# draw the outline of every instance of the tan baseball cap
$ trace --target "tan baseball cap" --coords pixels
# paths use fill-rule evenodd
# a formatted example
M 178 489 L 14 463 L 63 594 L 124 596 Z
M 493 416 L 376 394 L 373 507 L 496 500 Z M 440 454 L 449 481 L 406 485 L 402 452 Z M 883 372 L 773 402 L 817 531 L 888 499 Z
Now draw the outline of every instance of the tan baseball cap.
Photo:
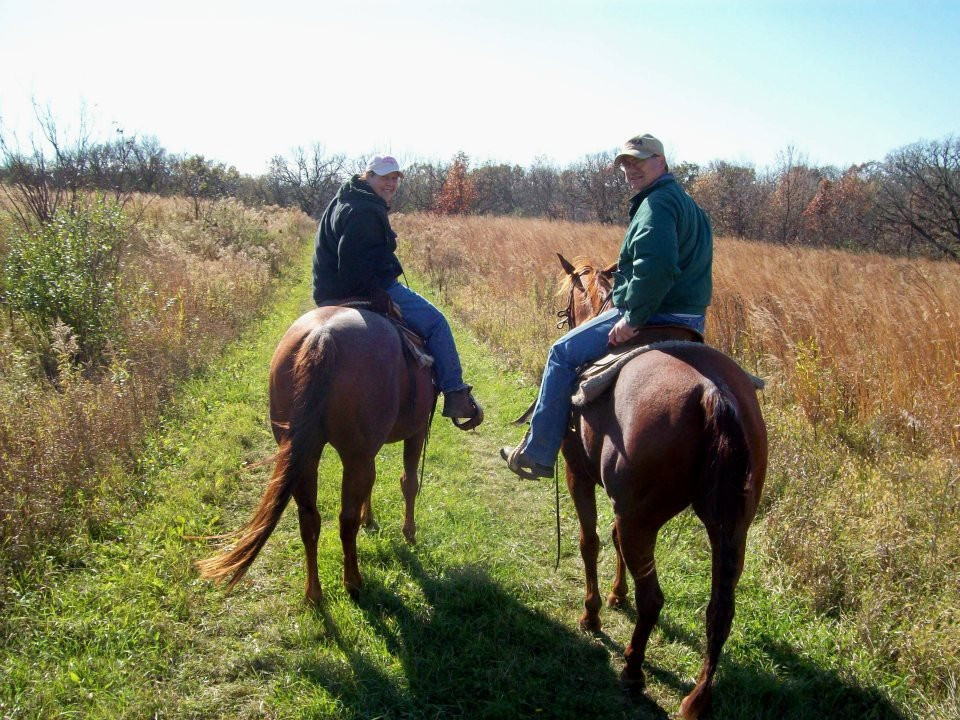
M 662 142 L 650 134 L 645 134 L 631 138 L 624 143 L 620 151 L 614 161 L 614 167 L 619 167 L 624 159 L 629 156 L 642 160 L 657 155 L 664 156 L 664 151 Z

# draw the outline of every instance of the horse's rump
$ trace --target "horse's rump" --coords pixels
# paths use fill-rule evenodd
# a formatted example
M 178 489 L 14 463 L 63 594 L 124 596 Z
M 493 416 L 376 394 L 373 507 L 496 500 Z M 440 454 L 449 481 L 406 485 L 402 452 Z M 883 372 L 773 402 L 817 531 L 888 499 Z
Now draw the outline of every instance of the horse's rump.
M 584 449 L 600 469 L 600 479 L 611 495 L 619 493 L 610 483 L 635 485 L 627 494 L 659 493 L 654 487 L 660 484 L 675 501 L 668 503 L 671 510 L 685 497 L 684 506 L 718 480 L 714 469 L 721 464 L 726 470 L 766 465 L 766 455 L 757 439 L 764 431 L 755 392 L 749 378 L 733 360 L 710 346 L 690 343 L 651 350 L 628 361 L 610 391 L 582 409 L 580 416 Z M 643 478 L 636 482 L 626 479 L 632 474 L 621 472 L 624 467 L 643 468 Z
M 274 354 L 271 373 L 271 419 L 275 427 L 284 425 L 301 413 L 319 414 L 324 439 L 338 448 L 355 447 L 360 443 L 383 445 L 399 417 L 404 414 L 403 401 L 410 396 L 416 371 L 409 367 L 403 352 L 399 332 L 389 320 L 371 311 L 333 307 L 321 307 L 302 315 L 287 332 Z

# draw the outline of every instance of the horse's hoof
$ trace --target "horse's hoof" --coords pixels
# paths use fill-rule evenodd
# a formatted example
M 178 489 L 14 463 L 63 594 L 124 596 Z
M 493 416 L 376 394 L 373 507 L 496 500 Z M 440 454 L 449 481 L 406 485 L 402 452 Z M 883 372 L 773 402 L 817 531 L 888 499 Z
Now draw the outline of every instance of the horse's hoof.
M 639 695 L 645 690 L 645 677 L 641 669 L 638 674 L 628 672 L 625 667 L 620 676 L 620 685 L 623 691 L 629 695 Z
M 602 625 L 599 615 L 590 614 L 585 612 L 579 620 L 578 625 L 581 631 L 586 632 L 600 632 Z
M 698 686 L 682 700 L 679 710 L 679 716 L 685 720 L 696 720 L 704 714 L 710 703 L 712 693 L 709 688 L 705 688 L 701 691 L 700 687 Z
M 623 608 L 627 606 L 627 597 L 614 593 L 610 593 L 607 598 L 606 605 L 611 608 Z
M 316 593 L 307 593 L 305 597 L 305 602 L 312 607 L 317 608 L 322 607 L 324 600 L 323 595 L 321 591 L 317 591 Z
M 344 579 L 344 586 L 350 598 L 356 603 L 359 599 L 361 590 L 363 583 L 361 576 L 357 575 L 356 580 L 348 579 L 345 574 Z
M 369 534 L 378 533 L 380 530 L 380 526 L 375 520 L 371 520 L 363 525 L 364 531 Z

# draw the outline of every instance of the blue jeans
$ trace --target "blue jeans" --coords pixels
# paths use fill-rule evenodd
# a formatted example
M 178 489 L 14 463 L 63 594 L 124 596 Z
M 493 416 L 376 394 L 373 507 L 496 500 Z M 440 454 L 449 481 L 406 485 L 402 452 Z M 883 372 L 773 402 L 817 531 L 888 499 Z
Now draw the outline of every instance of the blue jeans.
M 554 343 L 549 352 L 536 405 L 532 416 L 524 454 L 534 461 L 550 467 L 554 464 L 567 428 L 571 405 L 571 401 L 580 367 L 605 355 L 608 350 L 608 334 L 623 314 L 622 310 L 615 308 L 603 313 L 568 332 Z M 699 315 L 681 316 L 666 314 L 656 314 L 649 318 L 646 325 L 683 324 L 703 332 L 704 326 L 704 317 Z
M 400 309 L 404 320 L 409 326 L 425 339 L 428 353 L 434 357 L 434 369 L 440 391 L 444 393 L 464 389 L 469 386 L 463 381 L 462 370 L 452 333 L 448 323 L 442 313 L 426 299 L 398 282 L 387 288 L 387 292 Z

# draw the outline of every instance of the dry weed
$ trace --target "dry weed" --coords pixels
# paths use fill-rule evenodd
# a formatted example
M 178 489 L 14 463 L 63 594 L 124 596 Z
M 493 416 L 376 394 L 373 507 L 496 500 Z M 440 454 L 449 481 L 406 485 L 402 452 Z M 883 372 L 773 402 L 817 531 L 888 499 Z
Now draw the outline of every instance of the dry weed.
M 54 385 L 47 380 L 29 344 L 20 341 L 17 319 L 8 313 L 0 322 L 3 344 L 0 354 L 0 561 L 0 588 L 17 572 L 25 571 L 40 554 L 64 552 L 59 541 L 83 527 L 96 533 L 121 514 L 120 505 L 137 500 L 137 489 L 111 484 L 112 466 L 134 462 L 147 425 L 156 418 L 175 381 L 204 364 L 249 321 L 265 298 L 271 280 L 301 250 L 315 223 L 300 212 L 269 207 L 253 210 L 231 201 L 210 205 L 201 221 L 194 221 L 192 203 L 186 199 L 137 196 L 127 205 L 125 215 L 134 222 L 127 238 L 129 250 L 124 271 L 123 347 L 109 347 L 107 365 L 83 368 L 70 364 L 70 328 L 60 325 L 53 329 L 50 344 L 60 359 Z M 12 228 L 0 212 L 0 227 Z

